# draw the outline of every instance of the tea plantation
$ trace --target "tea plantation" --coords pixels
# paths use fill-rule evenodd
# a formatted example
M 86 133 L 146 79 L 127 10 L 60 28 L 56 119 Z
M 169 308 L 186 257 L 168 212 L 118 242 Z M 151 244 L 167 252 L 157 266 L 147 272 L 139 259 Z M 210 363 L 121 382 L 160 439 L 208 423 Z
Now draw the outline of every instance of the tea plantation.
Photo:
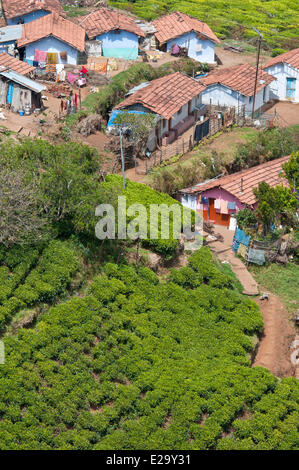
M 249 0 L 245 2 L 241 0 L 211 0 L 207 2 L 206 0 L 171 0 L 167 2 L 163 0 L 114 0 L 109 3 L 116 7 L 130 10 L 140 17 L 150 20 L 172 11 L 181 11 L 207 23 L 221 39 L 229 38 L 242 39 L 249 39 L 256 37 L 256 33 L 252 30 L 253 26 L 259 29 L 263 34 L 266 41 L 265 46 L 271 49 L 282 48 L 288 50 L 299 46 L 299 12 L 297 0 Z
M 34 328 L 18 330 L 17 335 L 4 337 L 6 360 L 0 367 L 0 449 L 275 449 L 299 449 L 299 384 L 295 378 L 279 380 L 262 367 L 250 368 L 250 353 L 253 347 L 253 336 L 263 329 L 263 321 L 257 304 L 241 296 L 234 287 L 234 279 L 218 270 L 208 249 L 204 247 L 191 256 L 187 267 L 172 271 L 167 281 L 162 281 L 148 268 L 107 263 L 93 280 L 86 294 L 62 301 L 43 313 Z M 79 266 L 79 253 L 70 242 L 54 241 L 40 253 L 36 251 L 2 254 L 1 287 L 1 316 L 10 317 L 13 311 L 41 301 L 51 302 L 66 289 Z

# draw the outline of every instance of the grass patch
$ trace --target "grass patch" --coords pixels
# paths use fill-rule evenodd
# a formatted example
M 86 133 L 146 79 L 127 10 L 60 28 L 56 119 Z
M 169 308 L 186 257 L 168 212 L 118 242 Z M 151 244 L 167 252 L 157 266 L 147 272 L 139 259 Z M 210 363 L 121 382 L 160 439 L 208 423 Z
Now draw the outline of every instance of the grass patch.
M 273 264 L 260 267 L 256 266 L 250 268 L 251 272 L 258 283 L 271 292 L 279 297 L 286 307 L 289 312 L 294 313 L 299 307 L 299 265 L 294 263 L 290 263 L 286 266 L 280 266 L 276 264 Z
M 89 12 L 89 10 L 74 6 L 67 5 L 63 6 L 63 8 L 66 13 L 68 17 L 75 17 L 87 15 Z

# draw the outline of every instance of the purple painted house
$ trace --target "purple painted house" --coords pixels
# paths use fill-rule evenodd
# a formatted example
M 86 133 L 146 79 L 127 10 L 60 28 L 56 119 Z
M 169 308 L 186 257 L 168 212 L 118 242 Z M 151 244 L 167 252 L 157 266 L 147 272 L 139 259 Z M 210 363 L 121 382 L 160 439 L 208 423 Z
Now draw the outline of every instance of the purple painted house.
M 280 176 L 282 169 L 282 165 L 290 158 L 287 156 L 229 175 L 218 177 L 198 184 L 192 187 L 180 190 L 180 200 L 183 205 L 199 212 L 202 216 L 204 220 L 213 222 L 217 225 L 222 225 L 234 230 L 236 225 L 235 220 L 232 216 L 239 210 L 247 207 L 254 210 L 256 206 L 256 201 L 253 189 L 257 187 L 260 182 L 264 181 L 273 187 L 281 184 L 288 185 Z

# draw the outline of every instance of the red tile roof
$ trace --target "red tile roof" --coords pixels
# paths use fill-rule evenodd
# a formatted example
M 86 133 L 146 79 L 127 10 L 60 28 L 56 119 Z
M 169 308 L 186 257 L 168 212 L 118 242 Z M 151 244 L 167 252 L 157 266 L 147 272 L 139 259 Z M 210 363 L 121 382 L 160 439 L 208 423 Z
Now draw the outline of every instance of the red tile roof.
M 94 12 L 81 18 L 80 25 L 85 29 L 89 39 L 94 39 L 95 37 L 107 32 L 115 30 L 124 30 L 135 34 L 138 36 L 145 37 L 144 33 L 137 25 L 134 19 L 129 16 L 124 14 L 120 14 L 118 11 L 105 8 L 102 8 Z
M 242 204 L 252 205 L 257 202 L 253 193 L 253 189 L 258 186 L 260 182 L 264 181 L 272 187 L 282 184 L 288 187 L 288 182 L 279 176 L 282 170 L 282 164 L 288 161 L 290 157 L 286 156 L 278 159 L 273 160 L 251 168 L 229 175 L 216 179 L 201 183 L 191 188 L 182 189 L 180 192 L 188 194 L 197 193 L 201 193 L 210 189 L 217 188 L 219 187 L 228 192 L 238 199 Z M 243 192 L 241 192 L 241 179 L 243 179 Z
M 160 115 L 165 119 L 170 119 L 182 106 L 190 101 L 194 97 L 200 94 L 204 89 L 206 88 L 195 80 L 179 72 L 174 73 L 152 81 L 145 87 L 136 92 L 127 98 L 114 108 L 121 109 L 136 104 L 140 104 L 151 110 L 153 112 Z
M 170 40 L 178 37 L 189 32 L 194 31 L 201 34 L 211 40 L 215 42 L 220 43 L 220 41 L 208 25 L 203 22 L 183 13 L 179 12 L 174 12 L 167 15 L 161 17 L 157 19 L 152 22 L 157 31 L 155 35 L 160 44 L 164 44 Z
M 24 15 L 36 11 L 43 10 L 56 13 L 60 15 L 65 17 L 66 15 L 63 9 L 59 0 L 2 0 L 3 9 L 5 17 L 9 19 Z
M 275 57 L 269 60 L 264 67 L 265 70 L 266 68 L 270 67 L 279 63 L 286 63 L 291 66 L 297 69 L 299 69 L 299 48 L 298 48 L 285 53 Z
M 209 74 L 206 78 L 200 79 L 200 82 L 206 86 L 219 83 L 241 93 L 242 94 L 248 96 L 253 96 L 256 74 L 256 68 L 247 64 L 243 64 L 228 68 L 217 70 Z M 257 86 L 257 92 L 261 91 L 266 86 L 276 79 L 264 71 L 260 69 L 259 72 Z M 261 79 L 264 83 L 260 83 Z
M 0 53 L 0 72 L 3 67 L 8 68 L 24 76 L 35 70 L 35 68 L 27 64 L 27 62 L 20 61 L 20 60 L 13 57 L 8 54 L 3 52 L 4 53 Z
M 56 38 L 61 40 L 77 49 L 81 51 L 85 51 L 85 30 L 72 22 L 67 20 L 56 14 L 50 14 L 39 19 L 23 25 L 23 31 L 21 39 L 18 42 L 18 47 L 22 47 L 37 41 L 41 39 L 52 35 Z

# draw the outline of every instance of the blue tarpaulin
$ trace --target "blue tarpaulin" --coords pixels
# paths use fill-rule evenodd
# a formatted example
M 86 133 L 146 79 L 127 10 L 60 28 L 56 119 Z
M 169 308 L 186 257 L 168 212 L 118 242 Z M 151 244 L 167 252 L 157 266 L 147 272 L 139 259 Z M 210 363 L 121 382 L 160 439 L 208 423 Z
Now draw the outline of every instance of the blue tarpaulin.
M 139 111 L 120 110 L 119 110 L 113 110 L 107 125 L 108 128 L 116 126 L 114 123 L 115 120 L 118 114 L 122 114 L 125 112 L 132 114 L 146 114 L 145 112 Z M 122 125 L 125 126 L 125 124 Z
M 242 230 L 237 227 L 235 232 L 234 239 L 240 243 L 248 247 L 250 242 L 251 237 L 248 235 Z

